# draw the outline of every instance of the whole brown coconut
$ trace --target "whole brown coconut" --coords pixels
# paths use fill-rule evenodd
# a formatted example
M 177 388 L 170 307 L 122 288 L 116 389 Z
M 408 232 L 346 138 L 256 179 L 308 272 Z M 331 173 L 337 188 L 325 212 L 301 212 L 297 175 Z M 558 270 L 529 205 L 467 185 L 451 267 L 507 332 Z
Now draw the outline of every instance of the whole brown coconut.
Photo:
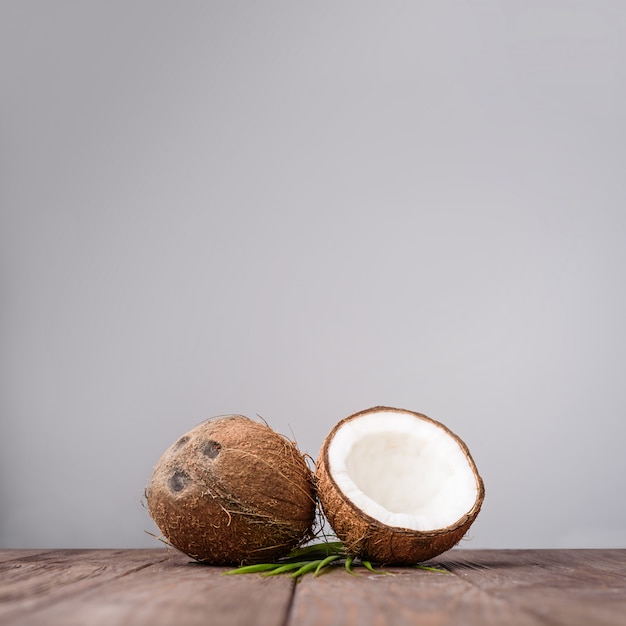
M 484 497 L 484 485 L 466 445 L 444 425 L 419 413 L 388 407 L 374 407 L 346 418 L 338 423 L 324 441 L 317 463 L 316 476 L 319 502 L 333 529 L 351 556 L 385 564 L 407 565 L 427 560 L 451 548 L 461 540 L 479 513 Z
M 167 541 L 176 548 L 197 560 L 217 565 L 251 563 L 279 558 L 311 536 L 316 508 L 312 473 L 296 445 L 267 426 L 242 416 L 232 415 L 203 422 L 178 439 L 162 456 L 155 468 L 146 493 L 148 511 Z

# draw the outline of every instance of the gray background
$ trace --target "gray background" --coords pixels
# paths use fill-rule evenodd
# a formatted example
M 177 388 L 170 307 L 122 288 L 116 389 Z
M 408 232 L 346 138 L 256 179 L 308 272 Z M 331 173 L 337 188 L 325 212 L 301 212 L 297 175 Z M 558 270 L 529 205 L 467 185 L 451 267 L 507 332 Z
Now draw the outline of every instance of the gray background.
M 487 486 L 485 506 L 464 547 L 626 547 L 625 332 L 626 3 L 619 0 L 510 0 L 406 2 L 88 2 L 0 1 L 0 412 L 0 547 L 159 546 L 144 530 L 156 530 L 140 502 L 153 465 L 174 439 L 207 417 L 225 413 L 258 414 L 315 458 L 325 435 L 341 417 L 379 403 L 421 411 L 447 424 L 468 443 Z

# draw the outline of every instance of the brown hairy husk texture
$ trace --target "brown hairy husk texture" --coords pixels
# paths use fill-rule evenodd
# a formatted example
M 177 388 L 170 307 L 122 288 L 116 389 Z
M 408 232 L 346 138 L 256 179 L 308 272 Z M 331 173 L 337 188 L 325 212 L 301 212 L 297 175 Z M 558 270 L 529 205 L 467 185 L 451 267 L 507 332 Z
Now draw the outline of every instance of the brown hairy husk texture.
M 178 439 L 162 456 L 155 468 L 145 495 L 149 512 L 168 543 L 197 560 L 217 565 L 245 564 L 273 560 L 286 554 L 293 548 L 310 539 L 316 511 L 316 504 L 312 472 L 296 445 L 267 426 L 242 416 L 232 415 L 203 422 Z
M 352 556 L 388 565 L 408 565 L 428 560 L 450 549 L 462 539 L 480 511 L 484 497 L 484 485 L 466 445 L 462 440 L 443 425 L 420 413 L 388 407 L 374 407 L 350 416 L 340 421 L 329 434 L 324 442 L 317 461 L 316 478 L 318 497 L 322 508 L 330 524 L 338 537 L 344 544 L 347 552 Z M 476 477 L 478 492 L 474 505 L 463 517 L 450 526 L 430 531 L 417 531 L 409 529 L 388 526 L 369 516 L 352 503 L 341 491 L 335 482 L 329 469 L 328 450 L 335 433 L 348 420 L 357 419 L 363 415 L 378 411 L 394 411 L 413 415 L 417 419 L 427 420 L 445 430 L 461 447 Z

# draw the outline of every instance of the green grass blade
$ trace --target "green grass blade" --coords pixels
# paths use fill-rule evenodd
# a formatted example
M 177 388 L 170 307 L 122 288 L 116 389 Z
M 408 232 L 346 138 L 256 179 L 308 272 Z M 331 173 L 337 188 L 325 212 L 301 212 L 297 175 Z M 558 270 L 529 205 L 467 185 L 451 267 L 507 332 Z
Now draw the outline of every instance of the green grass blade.
M 324 543 L 319 543 L 301 548 L 294 549 L 288 554 L 285 560 L 289 560 L 303 557 L 313 559 L 318 556 L 322 558 L 334 554 L 343 554 L 344 550 L 342 542 L 326 542 Z
M 371 572 L 375 574 L 386 574 L 388 573 L 381 570 L 378 570 L 374 569 L 370 561 L 365 560 L 361 560 L 362 564 Z
M 449 570 L 439 568 L 431 566 L 420 565 L 418 564 L 419 565 L 414 565 L 415 568 L 424 570 L 429 571 L 441 573 L 446 573 L 446 574 L 450 573 Z
M 301 562 L 289 563 L 283 565 L 277 564 L 275 568 L 262 574 L 264 576 L 271 576 L 281 574 L 292 570 L 296 570 L 310 563 L 310 561 L 304 561 L 306 562 L 299 561 Z
M 357 576 L 359 575 L 353 570 L 352 565 L 353 561 L 353 557 L 347 557 L 344 565 L 347 572 L 352 575 Z
M 324 559 L 320 562 L 315 570 L 314 575 L 314 577 L 317 577 L 323 568 L 332 562 L 342 557 L 339 556 L 341 555 L 330 555 Z
M 304 565 L 290 575 L 290 577 L 294 578 L 298 578 L 316 569 L 318 565 L 323 561 L 319 560 L 314 560 Z
M 277 568 L 280 564 L 267 563 L 259 564 L 246 566 L 242 566 L 234 569 L 223 572 L 223 575 L 233 575 L 254 573 L 263 572 Z

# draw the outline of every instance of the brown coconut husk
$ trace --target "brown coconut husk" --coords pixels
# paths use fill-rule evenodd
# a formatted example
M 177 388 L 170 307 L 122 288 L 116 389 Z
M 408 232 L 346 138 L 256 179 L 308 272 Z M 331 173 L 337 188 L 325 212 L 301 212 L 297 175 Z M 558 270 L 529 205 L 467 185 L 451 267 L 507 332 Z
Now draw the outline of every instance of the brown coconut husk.
M 316 504 L 312 472 L 295 444 L 265 425 L 241 416 L 232 415 L 204 422 L 185 434 L 165 452 L 157 464 L 146 492 L 146 498 L 149 512 L 168 543 L 197 560 L 217 565 L 231 565 L 273 560 L 282 556 L 311 537 L 316 510 Z
M 452 548 L 464 537 L 480 510 L 484 499 L 484 483 L 465 443 L 444 425 L 420 413 L 388 407 L 373 407 L 350 416 L 340 421 L 327 436 L 322 446 L 318 459 L 316 471 L 316 478 L 318 497 L 324 513 L 337 536 L 343 543 L 349 555 L 383 564 L 394 565 L 408 565 L 428 560 Z M 395 411 L 413 415 L 418 419 L 429 421 L 446 431 L 458 443 L 465 455 L 476 478 L 478 491 L 476 500 L 470 511 L 450 526 L 436 530 L 422 531 L 388 526 L 373 518 L 362 511 L 342 493 L 329 470 L 328 449 L 337 430 L 346 422 L 376 411 Z

